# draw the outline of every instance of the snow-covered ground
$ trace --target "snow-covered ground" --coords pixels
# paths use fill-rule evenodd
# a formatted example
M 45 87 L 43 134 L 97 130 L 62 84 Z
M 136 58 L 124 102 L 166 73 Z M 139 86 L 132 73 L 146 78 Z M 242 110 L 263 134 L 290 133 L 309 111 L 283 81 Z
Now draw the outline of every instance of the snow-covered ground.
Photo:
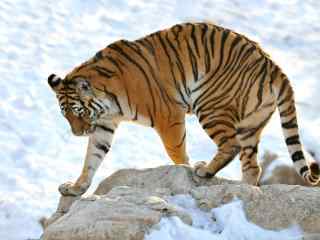
M 178 240 L 176 239 L 193 240 L 203 239 L 210 240 L 252 240 L 256 239 L 263 240 L 300 240 L 303 234 L 299 226 L 295 225 L 291 226 L 290 228 L 279 231 L 274 231 L 266 230 L 247 221 L 243 209 L 242 202 L 236 199 L 232 202 L 217 208 L 213 209 L 209 212 L 201 211 L 196 205 L 194 199 L 187 195 L 177 195 L 168 200 L 171 202 L 190 214 L 193 222 L 192 227 L 184 223 L 177 217 L 163 218 L 145 238 L 145 240 L 160 240 L 164 239 L 169 240 Z
M 320 2 L 311 0 L 294 0 L 288 1 L 266 0 L 175 0 L 96 0 L 88 1 L 66 0 L 47 1 L 33 0 L 1 0 L 0 5 L 0 155 L 1 160 L 0 177 L 0 239 L 17 240 L 40 237 L 41 229 L 37 222 L 39 218 L 54 211 L 59 197 L 57 186 L 65 181 L 76 179 L 81 169 L 87 139 L 72 136 L 67 123 L 61 115 L 54 95 L 47 85 L 47 77 L 52 71 L 63 76 L 75 66 L 92 56 L 100 49 L 117 39 L 124 38 L 131 40 L 179 22 L 197 20 L 208 20 L 244 33 L 261 44 L 283 68 L 290 78 L 296 91 L 298 105 L 300 129 L 306 148 L 315 151 L 320 157 L 320 113 L 320 102 L 318 98 L 320 70 Z M 117 132 L 111 153 L 105 160 L 94 180 L 91 192 L 101 179 L 118 169 L 127 167 L 136 168 L 153 167 L 170 163 L 159 138 L 152 129 L 130 124 L 123 124 Z M 199 125 L 194 117 L 188 117 L 188 150 L 193 162 L 200 160 L 210 160 L 216 149 Z M 282 162 L 290 164 L 277 115 L 275 115 L 265 132 L 261 145 L 260 156 L 267 148 L 278 153 Z M 236 179 L 240 177 L 239 161 L 235 161 L 219 174 Z

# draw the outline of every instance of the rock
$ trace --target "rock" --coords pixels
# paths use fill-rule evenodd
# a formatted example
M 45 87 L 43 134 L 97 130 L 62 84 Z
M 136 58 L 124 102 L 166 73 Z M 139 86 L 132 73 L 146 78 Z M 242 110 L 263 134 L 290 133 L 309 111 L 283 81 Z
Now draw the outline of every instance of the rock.
M 61 195 L 56 212 L 48 219 L 46 218 L 41 218 L 39 221 L 41 225 L 43 228 L 44 229 L 49 225 L 51 224 L 68 212 L 70 207 L 76 200 L 80 199 L 80 197 L 62 196 Z
M 320 194 L 320 188 L 310 188 L 294 185 L 285 185 L 279 184 L 256 187 L 245 184 L 229 184 L 227 185 L 205 187 L 200 187 L 193 189 L 191 193 L 194 198 L 201 204 L 203 208 L 210 209 L 227 203 L 235 199 L 241 199 L 244 203 L 244 209 L 249 220 L 258 225 L 267 229 L 278 230 L 286 228 L 294 224 L 299 224 L 304 231 L 310 233 L 320 233 Z
M 320 233 L 320 189 L 299 186 L 277 185 L 268 185 L 256 187 L 220 178 L 201 179 L 194 176 L 191 168 L 187 166 L 163 166 L 156 168 L 140 170 L 130 169 L 120 170 L 101 182 L 92 196 L 78 198 L 70 197 L 61 197 L 57 211 L 50 218 L 45 220 L 44 231 L 41 240 L 59 240 L 66 239 L 71 240 L 75 239 L 80 240 L 88 239 L 93 240 L 112 239 L 131 240 L 142 239 L 152 226 L 158 223 L 162 217 L 177 216 L 185 223 L 191 225 L 192 219 L 188 212 L 167 201 L 170 196 L 178 194 L 191 194 L 201 208 L 206 209 L 214 208 L 238 198 L 244 202 L 244 209 L 249 220 L 262 227 L 275 230 L 286 228 L 297 222 L 306 233 Z
M 281 164 L 280 166 L 277 162 L 276 166 L 270 171 L 270 175 L 268 170 L 271 164 L 278 161 L 278 155 L 274 153 L 266 151 L 263 157 L 262 158 L 261 164 L 262 170 L 262 176 L 260 181 L 260 185 L 278 184 L 297 185 L 315 187 L 320 187 L 320 182 L 316 185 L 312 185 L 305 181 L 303 179 L 297 172 L 294 168 L 293 165 L 287 165 Z M 306 155 L 308 159 L 313 158 L 314 153 L 312 154 L 308 153 L 308 151 L 305 151 L 305 155 Z
M 195 184 L 193 180 L 193 173 L 191 168 L 183 165 L 175 166 L 169 165 L 171 166 L 163 166 L 156 168 L 145 169 L 141 170 L 133 169 L 126 169 L 120 170 L 108 177 L 100 183 L 98 187 L 94 193 L 98 195 L 104 194 L 110 191 L 113 187 L 118 186 L 128 186 L 138 188 L 142 188 L 151 190 L 165 188 L 169 189 L 174 194 L 179 194 L 188 193 Z M 174 180 L 173 182 L 172 176 L 174 176 Z
M 143 239 L 144 235 L 151 226 L 159 222 L 162 216 L 178 216 L 183 221 L 188 224 L 192 223 L 191 217 L 187 213 L 183 212 L 178 208 L 168 203 L 160 197 L 169 196 L 169 191 L 165 189 L 157 189 L 152 192 L 142 188 L 126 187 L 119 186 L 111 189 L 108 194 L 98 196 L 94 195 L 87 198 L 84 197 L 73 203 L 67 213 L 58 219 L 55 218 L 53 222 L 45 229 L 42 239 L 58 240 L 66 239 L 71 240 L 75 239 L 79 240 L 84 239 L 113 239 L 117 240 L 132 239 Z M 67 199 L 62 199 L 60 203 Z
M 98 195 L 104 194 L 110 191 L 113 187 L 118 186 L 130 186 L 132 187 L 149 189 L 166 188 L 170 189 L 172 194 L 181 194 L 188 193 L 194 186 L 199 185 L 216 185 L 226 183 L 234 183 L 238 182 L 225 179 L 217 178 L 205 179 L 194 176 L 193 171 L 189 166 L 179 165 L 174 166 L 171 165 L 167 166 L 163 166 L 156 168 L 145 169 L 141 170 L 133 169 L 126 169 L 120 170 L 108 177 L 100 183 L 98 187 L 94 193 Z

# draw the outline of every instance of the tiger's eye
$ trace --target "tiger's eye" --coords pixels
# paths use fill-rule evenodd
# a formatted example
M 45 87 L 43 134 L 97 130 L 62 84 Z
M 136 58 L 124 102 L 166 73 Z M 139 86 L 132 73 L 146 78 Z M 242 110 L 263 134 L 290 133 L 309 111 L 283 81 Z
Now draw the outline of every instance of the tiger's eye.
M 60 108 L 61 114 L 65 116 L 66 112 L 66 110 L 64 106 L 60 106 Z

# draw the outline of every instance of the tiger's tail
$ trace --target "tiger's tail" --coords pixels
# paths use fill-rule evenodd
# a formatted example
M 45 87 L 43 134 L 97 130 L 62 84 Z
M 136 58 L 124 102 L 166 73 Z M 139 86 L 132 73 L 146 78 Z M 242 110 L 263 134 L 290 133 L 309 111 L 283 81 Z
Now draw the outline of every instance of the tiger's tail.
M 319 181 L 320 175 L 320 169 L 318 163 L 305 151 L 303 149 L 300 139 L 298 128 L 296 109 L 295 106 L 294 93 L 289 81 L 286 75 L 282 73 L 280 69 L 278 69 L 278 75 L 276 79 L 272 85 L 272 89 L 276 97 L 277 105 L 281 120 L 281 123 L 287 147 L 295 168 L 299 175 L 308 183 L 312 185 L 316 185 Z

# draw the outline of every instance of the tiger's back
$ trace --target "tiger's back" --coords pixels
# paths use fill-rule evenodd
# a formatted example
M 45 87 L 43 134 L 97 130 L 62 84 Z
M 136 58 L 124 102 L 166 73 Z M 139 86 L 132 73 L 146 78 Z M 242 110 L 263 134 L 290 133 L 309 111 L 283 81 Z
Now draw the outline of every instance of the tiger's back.
M 97 98 L 103 99 L 111 94 L 119 111 L 118 120 L 129 120 L 138 122 L 155 128 L 162 140 L 169 156 L 177 164 L 187 164 L 185 117 L 186 112 L 196 114 L 203 128 L 218 147 L 217 153 L 210 163 L 199 162 L 196 166 L 195 171 L 200 177 L 212 176 L 231 161 L 239 152 L 244 181 L 254 185 L 258 184 L 261 170 L 257 161 L 257 155 L 261 132 L 278 106 L 288 149 L 297 171 L 304 179 L 312 184 L 316 184 L 319 179 L 319 167 L 314 161 L 308 166 L 305 160 L 299 136 L 293 92 L 287 77 L 282 71 L 260 47 L 257 43 L 238 33 L 212 24 L 202 23 L 187 23 L 176 25 L 168 29 L 156 32 L 138 40 L 132 41 L 121 40 L 110 45 L 97 53 L 95 57 L 80 66 L 67 75 L 66 80 L 75 79 L 80 76 L 90 82 Z M 103 117 L 96 120 L 99 125 L 104 124 Z

